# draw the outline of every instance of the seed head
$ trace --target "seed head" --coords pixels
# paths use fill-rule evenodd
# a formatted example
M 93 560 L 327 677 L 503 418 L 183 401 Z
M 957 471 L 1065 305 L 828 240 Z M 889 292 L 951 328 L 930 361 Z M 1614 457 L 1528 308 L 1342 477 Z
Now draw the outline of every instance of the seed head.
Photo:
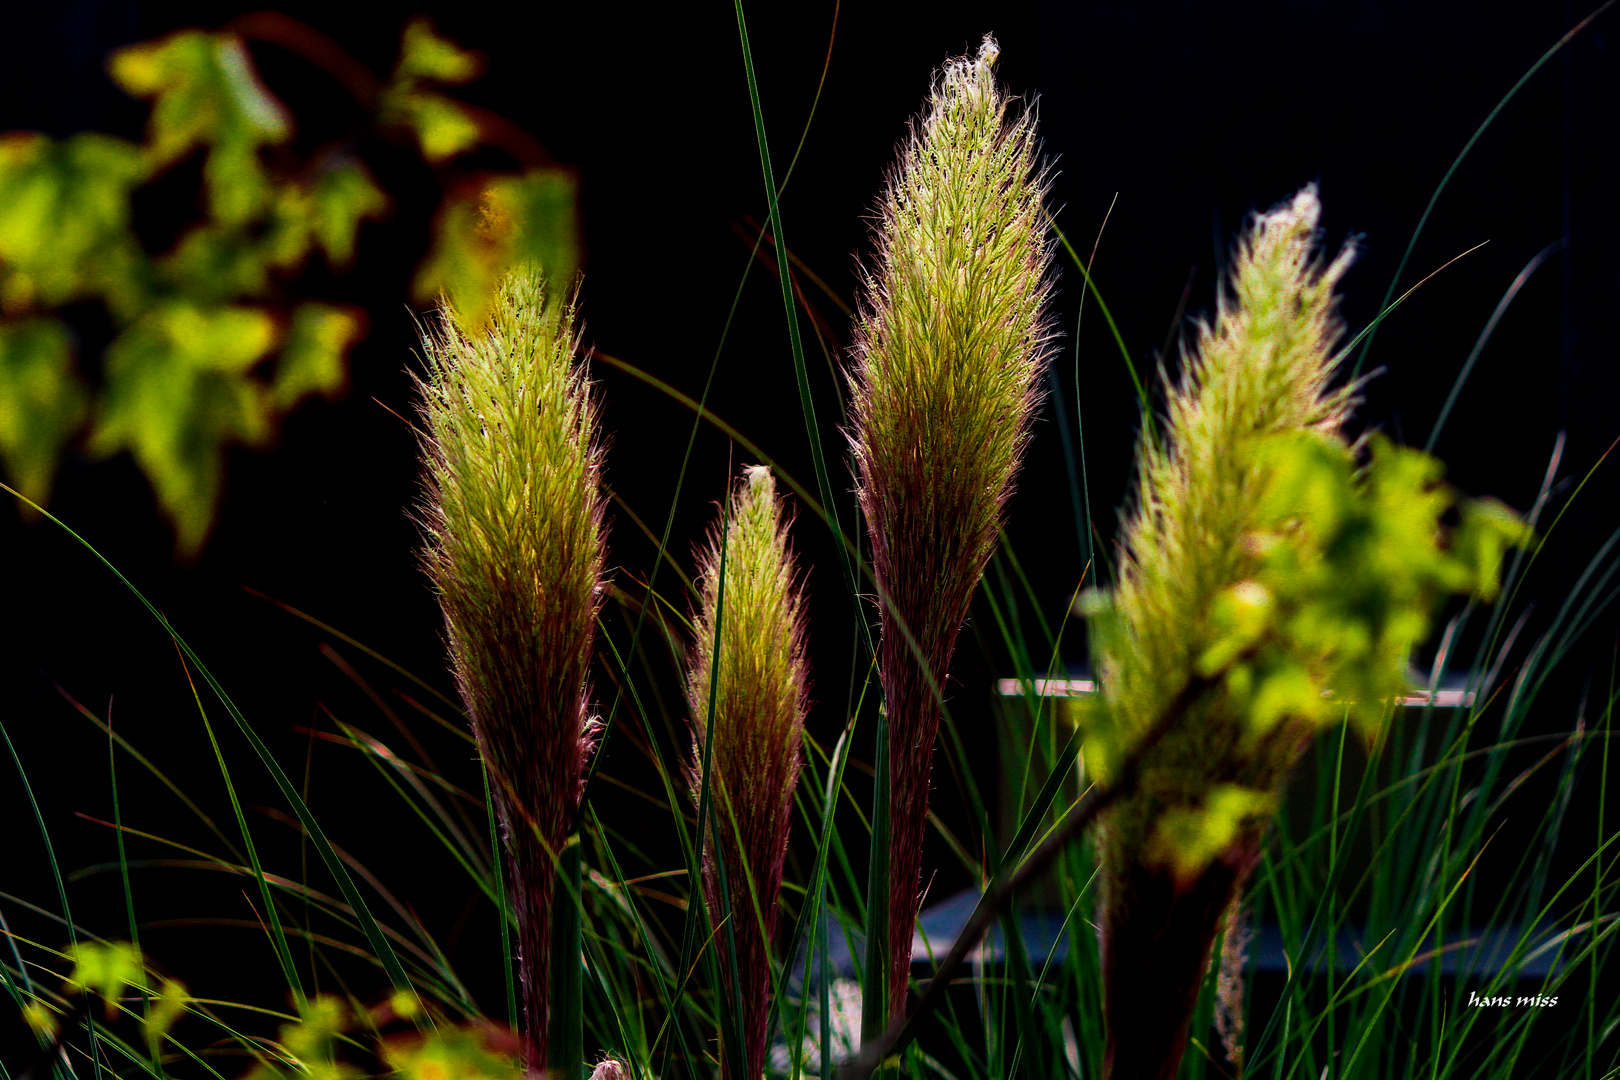
M 866 275 L 851 376 L 853 421 L 851 438 L 860 502 L 870 533 L 882 628 L 878 664 L 890 730 L 892 815 L 889 1015 L 903 1011 L 932 757 L 948 665 L 972 595 L 995 543 L 1037 402 L 1036 383 L 1052 335 L 1046 312 L 1051 254 L 1043 205 L 1048 175 L 1038 164 L 1033 110 L 1012 114 L 1012 100 L 993 77 L 998 45 L 987 35 L 977 56 L 949 60 L 934 79 L 928 108 L 913 126 L 881 199 L 875 264 Z
M 724 1062 L 727 1080 L 759 1077 L 764 1067 L 770 979 L 770 948 L 801 760 L 802 731 L 808 703 L 805 606 L 788 543 L 789 519 L 767 466 L 746 467 L 700 558 L 700 605 L 696 620 L 697 640 L 689 665 L 687 695 L 694 728 L 693 774 L 696 788 L 712 710 L 712 747 L 709 767 L 711 842 L 705 845 L 703 883 L 717 932 L 728 904 L 741 986 L 728 986 L 729 998 L 741 1010 L 748 1062 Z M 716 852 L 723 852 L 726 889 L 722 891 Z
M 423 562 L 438 592 L 456 679 L 493 785 L 512 861 L 526 997 L 525 1051 L 532 1069 L 544 1061 L 546 945 L 553 885 L 553 862 L 577 805 L 594 726 L 589 709 L 588 674 L 596 619 L 604 592 L 605 525 L 600 476 L 603 454 L 589 383 L 579 355 L 576 304 L 555 302 L 536 271 L 519 269 L 501 282 L 485 329 L 467 335 L 448 309 L 423 333 L 428 375 L 418 383 L 426 490 L 419 514 L 425 538 Z

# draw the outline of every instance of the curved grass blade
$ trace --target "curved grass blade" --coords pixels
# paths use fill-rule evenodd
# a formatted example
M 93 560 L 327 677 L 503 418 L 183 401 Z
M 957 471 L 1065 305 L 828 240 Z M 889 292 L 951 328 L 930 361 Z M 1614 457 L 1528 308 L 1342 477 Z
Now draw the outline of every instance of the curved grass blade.
M 7 485 L 0 483 L 0 488 L 22 501 L 61 529 L 115 576 L 155 619 L 200 674 L 223 705 L 311 836 L 323 860 L 355 914 L 370 944 L 396 990 L 415 995 L 415 991 L 400 962 L 323 831 L 291 781 L 252 726 L 206 665 L 156 606 L 97 549 L 58 518 Z

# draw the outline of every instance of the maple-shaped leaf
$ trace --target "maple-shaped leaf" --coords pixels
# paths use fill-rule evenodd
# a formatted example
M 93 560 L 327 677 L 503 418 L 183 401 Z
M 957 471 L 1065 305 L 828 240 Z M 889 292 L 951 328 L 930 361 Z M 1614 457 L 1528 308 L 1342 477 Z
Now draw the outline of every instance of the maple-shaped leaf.
M 27 497 L 42 506 L 48 499 L 58 456 L 64 444 L 77 432 L 86 411 L 86 390 L 72 369 L 72 349 L 66 328 L 55 319 L 37 318 L 18 323 L 0 323 L 0 454 L 11 482 Z
M 390 202 L 365 167 L 356 159 L 345 157 L 328 162 L 309 187 L 309 229 L 315 241 L 325 253 L 329 265 L 337 271 L 352 265 L 358 229 L 363 221 L 379 218 L 389 211 Z
M 512 266 L 523 262 L 538 267 L 547 281 L 557 283 L 553 297 L 566 296 L 579 266 L 577 179 L 571 171 L 547 167 L 494 181 L 475 197 L 467 191 L 447 197 L 436 220 L 434 243 L 417 274 L 413 289 L 418 302 L 431 302 L 441 295 L 447 297 L 464 329 L 470 332 L 483 324 L 496 282 Z
M 144 258 L 129 231 L 129 193 L 148 173 L 140 148 L 118 139 L 88 132 L 59 143 L 37 133 L 21 132 L 0 136 L 0 302 L 8 313 L 58 305 L 87 294 L 110 292 L 109 301 L 133 302 L 144 272 Z
M 130 95 L 154 100 L 148 127 L 147 152 L 154 166 L 162 167 L 181 158 L 200 145 L 210 149 L 203 169 L 213 217 L 226 224 L 241 224 L 253 218 L 267 203 L 272 187 L 257 154 L 262 145 L 286 141 L 293 127 L 285 109 L 260 81 L 244 44 L 233 34 L 188 30 L 116 51 L 109 64 L 112 77 Z
M 275 376 L 271 389 L 272 400 L 278 411 L 288 411 L 306 396 L 318 394 L 330 397 L 340 393 L 346 382 L 345 352 L 365 333 L 363 312 L 313 302 L 298 305 L 284 344 L 277 358 Z
M 461 84 L 476 78 L 483 68 L 480 55 L 461 49 L 436 33 L 429 19 L 418 17 L 408 22 L 403 35 L 400 59 L 382 97 L 381 111 L 384 123 L 406 127 L 416 138 L 423 155 L 430 163 L 437 164 L 475 147 L 480 139 L 480 127 L 464 106 L 433 89 L 434 84 Z
M 263 444 L 272 430 L 273 408 L 266 386 L 251 377 L 250 370 L 274 348 L 277 336 L 274 318 L 260 309 L 239 305 L 199 306 L 181 299 L 158 305 L 124 331 L 108 349 L 103 392 L 90 446 L 101 455 L 129 449 L 151 481 L 159 502 L 175 524 L 178 551 L 187 556 L 196 554 L 213 521 L 221 486 L 226 448 L 232 443 Z

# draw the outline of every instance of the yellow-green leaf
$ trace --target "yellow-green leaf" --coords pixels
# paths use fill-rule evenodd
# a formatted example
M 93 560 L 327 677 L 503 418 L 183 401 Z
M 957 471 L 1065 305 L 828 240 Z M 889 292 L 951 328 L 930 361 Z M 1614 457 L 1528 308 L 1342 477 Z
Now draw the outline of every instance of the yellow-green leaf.
M 0 322 L 0 453 L 12 482 L 25 496 L 42 505 L 48 500 L 59 452 L 80 428 L 86 409 L 86 390 L 72 369 L 72 349 L 65 326 L 53 319 L 35 319 L 15 324 Z
M 287 411 L 309 394 L 333 396 L 343 389 L 346 379 L 345 354 L 364 333 L 364 322 L 360 312 L 307 301 L 299 305 L 293 316 L 292 325 L 278 358 L 271 394 L 277 410 Z
M 1269 818 L 1276 808 L 1275 794 L 1223 783 L 1212 789 L 1201 807 L 1179 807 L 1164 811 L 1148 844 L 1148 862 L 1170 866 L 1178 879 L 1184 882 L 1196 877 L 1216 858 L 1240 839 L 1244 828 L 1252 822 Z
M 143 1023 L 145 1039 L 150 1053 L 155 1055 L 160 1052 L 163 1039 L 169 1034 L 174 1025 L 187 1010 L 190 999 L 184 985 L 175 980 L 165 978 L 157 995 L 153 998 Z
M 429 92 L 411 92 L 400 97 L 396 107 L 416 135 L 424 158 L 431 164 L 439 164 L 476 146 L 480 137 L 480 128 L 461 105 L 442 95 Z
M 1199 674 L 1207 678 L 1221 671 L 1240 655 L 1252 648 L 1268 630 L 1275 608 L 1274 599 L 1269 589 L 1256 580 L 1243 580 L 1222 591 L 1213 602 L 1209 617 L 1210 643 L 1199 657 L 1196 667 Z
M 442 296 L 448 298 L 464 328 L 471 331 L 483 325 L 494 286 L 509 257 L 504 238 L 481 228 L 478 203 L 464 195 L 450 195 L 441 206 L 435 224 L 433 245 L 418 271 L 413 288 L 418 303 L 432 303 Z
M 394 77 L 398 81 L 426 79 L 448 84 L 461 84 L 476 78 L 481 71 L 482 61 L 477 53 L 463 50 L 437 33 L 430 18 L 418 16 L 409 21 L 404 30 L 400 60 Z
M 94 993 L 109 1003 L 121 997 L 126 987 L 140 989 L 147 986 L 143 960 L 139 949 L 128 943 L 116 942 L 104 944 L 93 942 L 81 942 L 71 948 L 69 954 L 74 962 L 74 968 L 67 981 L 69 985 L 81 991 Z
M 101 409 L 92 437 L 92 449 L 104 454 L 131 450 L 152 483 L 159 501 L 174 523 L 180 552 L 194 554 L 212 525 L 221 486 L 225 449 L 232 443 L 260 444 L 269 436 L 273 412 L 266 388 L 250 376 L 250 369 L 271 351 L 277 338 L 274 320 L 260 309 L 238 306 L 199 307 L 181 300 L 155 308 L 123 332 L 108 349 Z
M 332 269 L 344 269 L 352 263 L 358 230 L 362 221 L 382 217 L 389 208 L 389 200 L 360 161 L 340 158 L 321 171 L 311 188 L 310 227 L 316 241 L 324 251 Z
M 520 1071 L 509 1057 L 492 1051 L 478 1033 L 468 1028 L 442 1026 L 420 1039 L 387 1042 L 383 1047 L 384 1058 L 401 1080 L 518 1080 Z
M 80 295 L 130 285 L 121 278 L 140 269 L 130 258 L 140 252 L 129 228 L 130 192 L 147 174 L 139 149 L 118 139 L 95 134 L 81 134 L 60 144 L 36 133 L 17 133 L 0 137 L 0 293 L 0 301 L 9 312 L 64 303 Z
M 113 54 L 108 67 L 113 78 L 128 94 L 155 101 L 148 128 L 149 151 L 156 164 L 167 164 L 196 147 L 240 139 L 254 146 L 286 140 L 291 132 L 291 121 L 285 110 L 261 83 L 243 44 L 233 35 L 186 29 L 157 40 L 122 48 Z
M 1486 602 L 1494 601 L 1499 591 L 1501 567 L 1506 548 L 1525 547 L 1535 541 L 1535 534 L 1516 513 L 1495 498 L 1465 500 L 1461 509 L 1461 521 L 1452 538 L 1452 552 L 1472 574 L 1472 589 Z
M 579 268 L 580 252 L 577 175 L 567 169 L 534 169 L 523 174 L 498 181 L 487 191 L 484 211 L 488 228 L 498 228 L 510 234 L 511 261 L 537 265 L 547 281 L 556 283 L 556 295 L 565 297 Z

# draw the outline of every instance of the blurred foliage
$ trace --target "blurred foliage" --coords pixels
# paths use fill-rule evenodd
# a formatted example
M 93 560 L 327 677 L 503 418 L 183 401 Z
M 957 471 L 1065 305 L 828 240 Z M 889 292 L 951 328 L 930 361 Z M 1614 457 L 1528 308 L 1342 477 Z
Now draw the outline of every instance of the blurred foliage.
M 346 85 L 368 111 L 375 133 L 411 142 L 445 187 L 430 250 L 414 280 L 413 299 L 425 305 L 448 293 L 470 329 L 482 322 L 495 280 L 517 260 L 539 263 L 552 281 L 570 281 L 578 270 L 577 185 L 572 173 L 549 164 L 536 144 L 503 120 L 453 100 L 439 88 L 475 79 L 482 60 L 437 35 L 424 18 L 406 25 L 398 62 L 387 82 L 378 82 L 321 35 L 281 15 L 262 14 L 226 31 L 187 30 L 115 52 L 108 69 L 120 88 L 152 104 L 145 140 L 139 145 L 91 132 L 56 142 L 34 131 L 0 134 L 0 461 L 20 493 L 44 505 L 61 457 L 78 439 L 92 456 L 131 452 L 173 525 L 180 555 L 195 555 L 217 516 L 229 445 L 267 446 L 287 413 L 309 396 L 337 396 L 345 387 L 348 351 L 366 332 L 363 311 L 299 295 L 299 278 L 317 252 L 338 273 L 354 266 L 362 222 L 385 216 L 392 203 L 352 144 L 331 143 L 302 158 L 290 149 L 294 118 L 260 80 L 244 38 L 273 41 L 320 63 L 338 55 Z M 185 226 L 170 251 L 149 253 L 136 232 L 132 205 L 137 189 L 200 157 L 203 217 Z M 98 372 L 76 366 L 74 322 L 61 309 L 88 301 L 105 307 L 115 330 Z M 448 162 L 486 144 L 511 152 L 523 171 L 458 175 L 444 171 Z
M 1505 550 L 1533 542 L 1533 533 L 1514 512 L 1493 499 L 1463 499 L 1443 482 L 1440 461 L 1376 435 L 1369 437 L 1363 466 L 1351 448 L 1313 432 L 1294 432 L 1255 439 L 1247 454 L 1261 494 L 1256 528 L 1244 538 L 1250 561 L 1248 576 L 1219 593 L 1201 619 L 1196 675 L 1220 692 L 1220 715 L 1240 725 L 1239 757 L 1261 754 L 1282 724 L 1319 727 L 1344 719 L 1372 746 L 1382 739 L 1395 706 L 1411 691 L 1407 661 L 1428 637 L 1440 603 L 1456 594 L 1495 599 Z M 1227 784 L 1215 787 L 1200 806 L 1165 815 L 1150 845 L 1153 861 L 1172 866 L 1182 879 L 1193 877 L 1229 844 L 1245 819 L 1271 817 L 1275 793 Z M 1070 709 L 1083 734 L 1082 754 L 1088 773 L 1108 782 L 1129 753 L 1129 739 L 1106 707 Z M 1111 636 L 1127 632 L 1107 593 L 1091 592 L 1077 605 L 1089 620 L 1094 649 L 1109 650 Z
M 275 1080 L 300 1076 L 312 1080 L 348 1080 L 368 1075 L 396 1075 L 405 1080 L 519 1080 L 515 1038 L 505 1029 L 479 1019 L 457 1024 L 440 1017 L 428 1018 L 413 994 L 398 992 L 371 1009 L 330 994 L 299 1000 L 295 1017 L 280 1025 L 275 1040 L 261 1040 L 252 1053 L 258 1060 L 243 1080 Z M 123 1015 L 139 1021 L 148 1054 L 158 1062 L 164 1041 L 188 1011 L 205 1010 L 209 1002 L 194 1000 L 179 981 L 152 977 L 150 966 L 138 946 L 121 942 L 79 942 L 65 953 L 72 966 L 59 995 L 37 995 L 24 1007 L 24 1017 L 53 1057 L 68 1032 L 87 1020 L 90 1007 L 97 1000 L 105 1006 L 101 1038 L 122 1047 L 119 1031 Z M 400 1030 L 384 1036 L 382 1032 L 392 1024 Z

